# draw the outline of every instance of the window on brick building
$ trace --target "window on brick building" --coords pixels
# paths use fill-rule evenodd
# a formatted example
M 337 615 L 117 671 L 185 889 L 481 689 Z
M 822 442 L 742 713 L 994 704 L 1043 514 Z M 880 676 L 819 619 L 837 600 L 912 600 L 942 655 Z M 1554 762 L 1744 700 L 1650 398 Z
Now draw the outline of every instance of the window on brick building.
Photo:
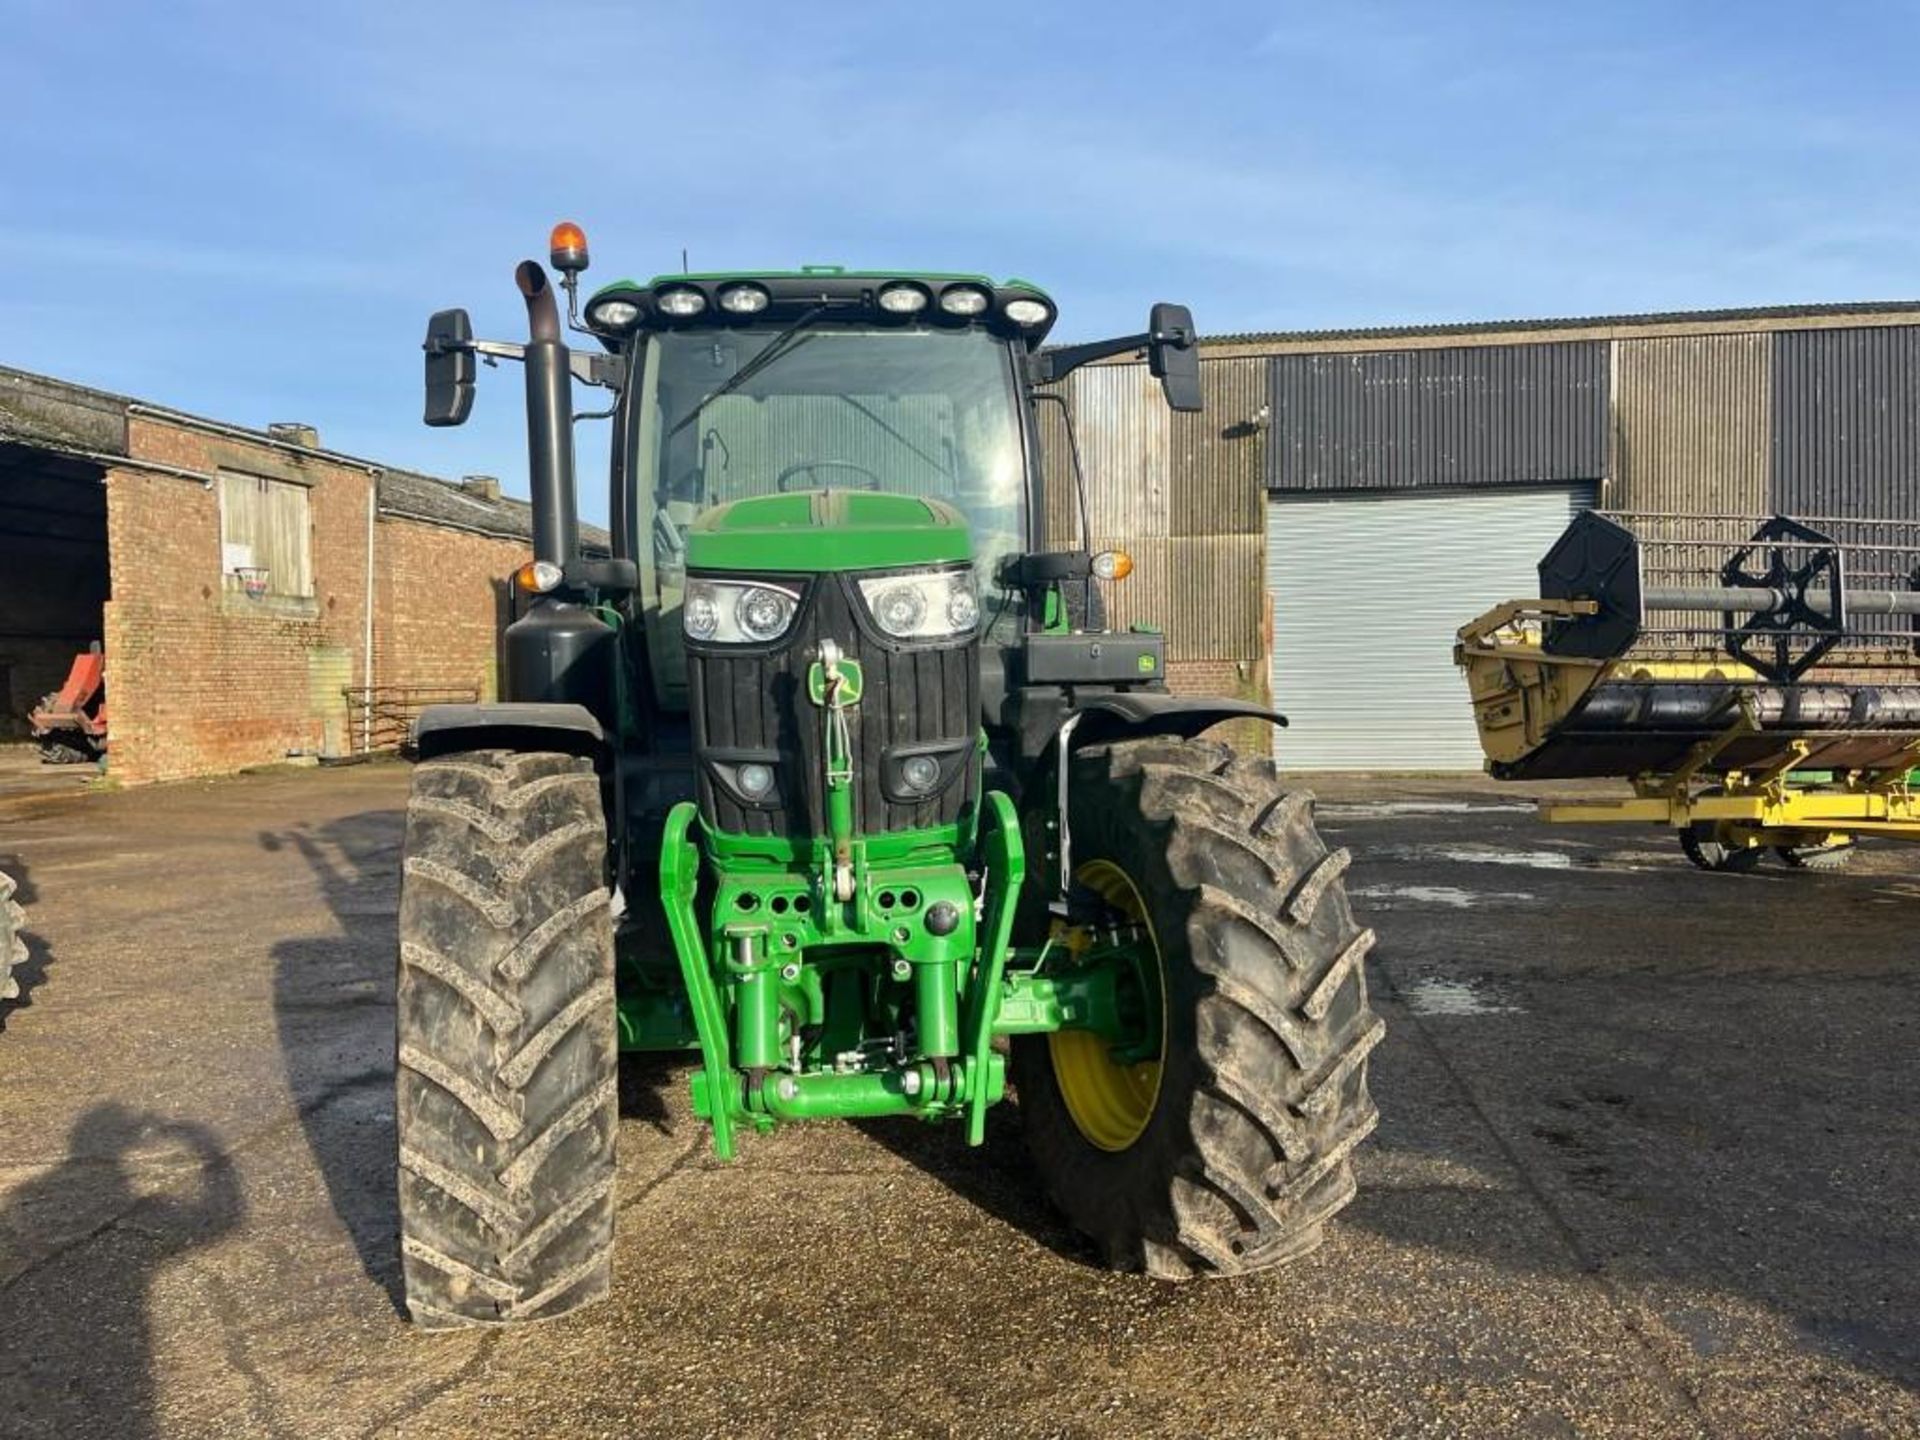
M 247 474 L 226 472 L 220 476 L 220 500 L 223 584 L 225 588 L 282 597 L 304 599 L 314 596 L 308 487 Z

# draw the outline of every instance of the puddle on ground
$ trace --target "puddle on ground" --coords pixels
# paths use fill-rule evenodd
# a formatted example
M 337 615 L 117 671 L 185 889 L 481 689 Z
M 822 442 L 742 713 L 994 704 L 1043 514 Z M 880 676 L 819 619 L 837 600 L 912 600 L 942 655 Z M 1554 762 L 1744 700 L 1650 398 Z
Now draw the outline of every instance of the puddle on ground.
M 1455 887 L 1371 885 L 1350 887 L 1347 893 L 1351 898 L 1380 903 L 1380 908 L 1392 909 L 1394 900 L 1459 909 L 1466 909 L 1489 903 L 1536 903 L 1536 896 L 1525 892 L 1475 892 Z
M 1593 860 L 1578 862 L 1569 853 L 1547 850 L 1509 850 L 1492 847 L 1456 847 L 1417 845 L 1389 845 L 1367 848 L 1364 857 L 1426 862 L 1440 861 L 1468 864 L 1484 864 L 1547 870 L 1568 870 L 1580 863 L 1591 868 Z
M 1517 1013 L 1518 1007 L 1497 1000 L 1470 982 L 1430 978 L 1417 981 L 1403 987 L 1401 994 L 1410 1011 L 1416 1015 L 1439 1016 L 1463 1016 L 1504 1013 Z

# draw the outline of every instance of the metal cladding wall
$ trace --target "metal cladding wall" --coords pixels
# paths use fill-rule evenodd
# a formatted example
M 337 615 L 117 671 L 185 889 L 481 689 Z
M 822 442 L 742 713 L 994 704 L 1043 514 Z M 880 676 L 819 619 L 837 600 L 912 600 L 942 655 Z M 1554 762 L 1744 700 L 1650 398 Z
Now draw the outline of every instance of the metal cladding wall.
M 1772 382 L 1773 481 L 1770 508 L 1789 515 L 1908 518 L 1920 508 L 1920 327 L 1890 327 L 1787 331 L 1776 335 Z
M 1267 362 L 1262 358 L 1204 361 L 1201 370 L 1204 410 L 1194 415 L 1173 415 L 1145 364 L 1095 365 L 1078 370 L 1058 387 L 1071 407 L 1087 484 L 1094 547 L 1125 547 L 1137 563 L 1130 579 L 1106 587 L 1110 623 L 1122 627 L 1138 621 L 1167 630 L 1170 660 L 1243 660 L 1257 663 L 1264 650 L 1261 580 L 1264 523 L 1262 501 L 1265 433 L 1257 415 L 1265 399 Z M 1077 543 L 1072 475 L 1058 406 L 1043 403 L 1038 409 L 1046 458 L 1047 536 L 1056 546 Z
M 1615 342 L 1613 363 L 1614 433 L 1612 464 L 1603 502 L 1608 508 L 1649 512 L 1757 515 L 1767 509 L 1770 439 L 1773 336 L 1763 333 L 1663 337 Z
M 1313 354 L 1285 354 L 1272 357 L 1272 440 L 1268 485 L 1282 491 L 1382 490 L 1592 480 L 1608 473 L 1608 348 L 1603 340 Z

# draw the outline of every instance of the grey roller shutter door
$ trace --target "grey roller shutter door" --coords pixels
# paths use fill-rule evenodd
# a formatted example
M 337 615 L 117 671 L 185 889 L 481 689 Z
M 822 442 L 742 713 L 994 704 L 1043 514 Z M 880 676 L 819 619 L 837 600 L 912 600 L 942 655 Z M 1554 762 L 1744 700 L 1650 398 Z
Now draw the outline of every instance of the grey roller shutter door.
M 1272 690 L 1275 707 L 1289 718 L 1289 728 L 1276 731 L 1276 754 L 1286 770 L 1478 770 L 1483 763 L 1463 683 L 1450 658 L 1457 627 L 1500 601 L 1537 595 L 1536 564 L 1578 510 L 1593 504 L 1591 483 L 1550 487 L 1339 497 L 1297 495 L 1269 497 L 1267 581 L 1273 616 Z

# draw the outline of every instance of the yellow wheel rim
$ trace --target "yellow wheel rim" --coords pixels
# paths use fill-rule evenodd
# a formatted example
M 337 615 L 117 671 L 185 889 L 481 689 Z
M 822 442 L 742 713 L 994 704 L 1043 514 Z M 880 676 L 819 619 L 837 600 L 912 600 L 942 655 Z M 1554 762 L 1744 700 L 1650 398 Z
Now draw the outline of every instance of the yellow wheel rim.
M 1051 1032 L 1048 1042 L 1055 1079 L 1072 1121 L 1091 1145 L 1110 1152 L 1124 1151 L 1139 1139 L 1151 1119 L 1159 1093 L 1165 1052 L 1164 966 L 1146 907 L 1131 879 L 1113 863 L 1101 859 L 1076 868 L 1075 879 L 1145 926 L 1155 965 L 1161 974 L 1162 1014 L 1160 1054 L 1152 1060 L 1123 1065 L 1113 1059 L 1107 1039 L 1088 1031 L 1066 1030 Z

